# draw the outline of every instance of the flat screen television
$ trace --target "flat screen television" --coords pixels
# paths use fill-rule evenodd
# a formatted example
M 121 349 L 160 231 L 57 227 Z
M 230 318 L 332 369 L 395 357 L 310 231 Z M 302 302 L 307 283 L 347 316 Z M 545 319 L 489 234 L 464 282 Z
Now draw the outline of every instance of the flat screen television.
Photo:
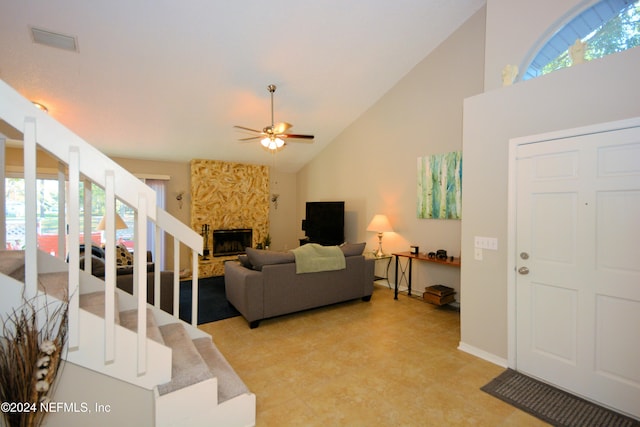
M 306 218 L 303 222 L 303 227 L 309 243 L 318 243 L 324 245 L 338 245 L 344 243 L 344 202 L 306 202 Z

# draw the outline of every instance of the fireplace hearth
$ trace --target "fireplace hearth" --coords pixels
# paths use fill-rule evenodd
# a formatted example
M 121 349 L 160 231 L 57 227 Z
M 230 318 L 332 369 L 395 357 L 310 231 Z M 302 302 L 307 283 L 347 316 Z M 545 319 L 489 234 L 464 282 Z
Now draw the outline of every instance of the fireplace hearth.
M 252 247 L 252 229 L 219 229 L 213 231 L 213 256 L 218 257 L 227 256 L 245 253 L 245 247 Z

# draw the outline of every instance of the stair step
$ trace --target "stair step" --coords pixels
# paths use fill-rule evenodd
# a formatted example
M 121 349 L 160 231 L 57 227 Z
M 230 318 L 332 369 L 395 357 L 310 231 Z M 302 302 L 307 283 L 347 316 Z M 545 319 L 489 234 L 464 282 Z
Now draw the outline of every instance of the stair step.
M 165 344 L 160 330 L 153 312 L 150 308 L 147 308 L 147 337 L 161 344 Z M 138 328 L 137 327 L 138 322 L 137 309 L 120 312 L 120 325 L 132 331 L 137 332 Z
M 181 323 L 172 323 L 159 327 L 166 345 L 172 348 L 172 381 L 158 386 L 159 395 L 163 395 L 212 378 L 214 378 L 208 367 Z
M 80 307 L 97 316 L 103 318 L 105 317 L 105 295 L 104 291 L 92 292 L 94 293 L 81 294 L 79 303 Z M 120 317 L 118 299 L 116 294 L 115 303 L 115 308 L 114 319 L 116 324 L 120 324 Z
M 24 266 L 25 262 L 25 253 L 21 250 L 0 250 L 0 272 L 19 281 L 24 282 L 25 274 L 25 270 Z
M 249 392 L 248 388 L 236 373 L 228 362 L 220 352 L 210 338 L 205 337 L 192 340 L 195 346 L 209 368 L 210 371 L 214 377 L 217 377 L 218 383 L 218 404 L 242 394 Z
M 68 279 L 69 275 L 68 272 L 64 271 L 63 272 L 41 273 L 38 276 L 38 286 L 40 290 L 46 294 L 61 300 L 67 300 L 68 292 Z
M 68 293 L 68 271 L 59 272 L 41 273 L 38 276 L 38 284 L 39 290 L 60 300 L 66 300 Z M 0 250 L 0 273 L 7 275 L 21 282 L 25 281 L 25 252 L 21 250 Z

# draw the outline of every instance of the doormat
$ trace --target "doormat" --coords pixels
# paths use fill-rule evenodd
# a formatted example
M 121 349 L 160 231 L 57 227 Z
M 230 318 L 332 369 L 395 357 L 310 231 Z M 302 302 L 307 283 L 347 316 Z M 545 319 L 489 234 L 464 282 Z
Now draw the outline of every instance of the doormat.
M 508 369 L 480 389 L 538 418 L 555 426 L 570 427 L 640 427 L 640 421 L 636 420 L 593 403 L 510 369 Z

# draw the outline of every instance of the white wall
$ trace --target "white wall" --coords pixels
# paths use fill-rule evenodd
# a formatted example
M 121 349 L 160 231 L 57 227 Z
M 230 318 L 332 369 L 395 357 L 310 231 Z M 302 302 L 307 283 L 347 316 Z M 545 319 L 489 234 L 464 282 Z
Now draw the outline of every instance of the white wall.
M 460 150 L 462 146 L 462 102 L 465 97 L 481 93 L 483 88 L 484 28 L 484 7 L 401 80 L 372 107 L 350 126 L 319 155 L 298 173 L 297 216 L 302 220 L 306 201 L 345 200 L 346 239 L 351 242 L 366 241 L 370 251 L 377 247 L 377 233 L 365 231 L 368 224 L 375 213 L 386 213 L 396 233 L 384 235 L 383 245 L 384 251 L 408 251 L 410 245 L 419 245 L 422 251 L 444 249 L 459 257 L 461 222 L 456 220 L 429 220 L 416 218 L 417 174 L 417 157 Z M 449 267 L 420 264 L 414 271 L 414 289 L 420 289 L 439 282 L 459 289 L 459 270 Z
M 279 195 L 277 204 L 270 200 L 269 227 L 269 232 L 272 239 L 271 250 L 285 251 L 298 246 L 298 232 L 300 225 L 296 215 L 296 175 L 292 173 L 287 173 L 279 171 L 274 168 L 270 168 L 270 199 L 275 194 Z
M 510 64 L 519 66 L 521 76 L 538 50 L 555 34 L 559 27 L 599 0 L 539 0 L 535 1 L 509 0 L 487 0 L 487 18 L 485 72 L 485 92 L 502 86 L 501 72 L 505 65 Z
M 461 316 L 461 338 L 462 344 L 507 360 L 507 276 L 515 273 L 507 271 L 507 200 L 508 142 L 511 138 L 640 116 L 640 88 L 637 83 L 640 66 L 640 47 L 568 69 L 560 70 L 547 75 L 465 100 L 463 187 L 462 255 L 463 259 L 461 284 L 464 303 Z M 499 251 L 484 251 L 483 261 L 473 261 L 473 238 L 478 235 L 498 237 Z
M 48 414 L 44 420 L 43 426 L 85 426 L 100 427 L 123 426 L 154 426 L 154 402 L 153 391 L 143 389 L 69 362 L 63 362 L 56 388 L 51 402 L 60 402 L 69 405 L 76 405 L 78 412 L 71 410 Z M 82 412 L 83 403 L 89 411 Z M 79 388 L 78 384 L 85 384 Z
M 346 200 L 348 240 L 367 240 L 369 250 L 376 247 L 376 235 L 365 231 L 368 222 L 375 213 L 386 213 L 397 231 L 396 235 L 384 236 L 385 251 L 403 251 L 413 244 L 419 245 L 421 250 L 442 248 L 463 254 L 461 277 L 454 272 L 421 266 L 414 276 L 414 284 L 461 282 L 461 300 L 462 345 L 490 358 L 507 361 L 506 251 L 507 179 L 507 141 L 513 137 L 627 118 L 640 115 L 637 73 L 640 68 L 640 48 L 501 89 L 501 69 L 507 64 L 524 65 L 553 31 L 554 24 L 565 21 L 594 2 L 573 0 L 488 0 L 487 6 L 466 23 L 395 86 L 298 174 L 297 217 L 304 217 L 304 202 L 310 200 Z M 415 215 L 416 191 L 416 157 L 456 150 L 463 147 L 463 198 L 462 221 L 418 220 Z M 484 262 L 473 261 L 473 239 L 476 235 L 498 237 L 498 252 L 484 251 Z M 461 139 L 464 102 L 464 145 Z

